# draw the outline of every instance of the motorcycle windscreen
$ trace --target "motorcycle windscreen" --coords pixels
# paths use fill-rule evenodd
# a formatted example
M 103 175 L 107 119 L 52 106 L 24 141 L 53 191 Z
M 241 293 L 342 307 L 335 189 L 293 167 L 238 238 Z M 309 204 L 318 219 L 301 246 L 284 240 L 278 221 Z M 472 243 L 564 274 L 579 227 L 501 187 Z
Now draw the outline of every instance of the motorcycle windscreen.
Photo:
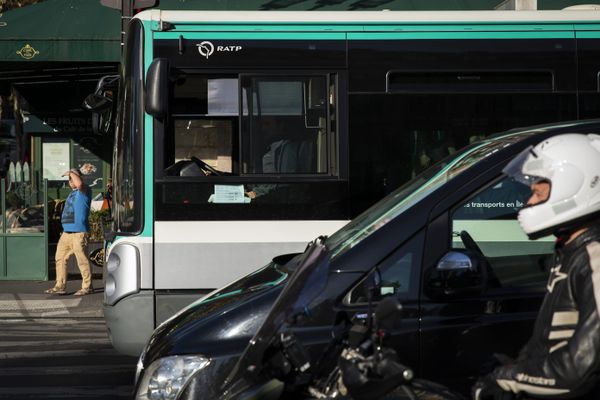
M 308 248 L 290 280 L 277 299 L 265 321 L 251 340 L 229 376 L 225 381 L 222 387 L 223 394 L 222 399 L 230 399 L 235 398 L 242 392 L 260 381 L 265 352 L 278 333 L 292 326 L 299 316 L 304 316 L 303 320 L 309 319 L 311 306 L 323 291 L 327 284 L 329 269 L 329 254 L 326 246 L 319 241 L 315 241 Z

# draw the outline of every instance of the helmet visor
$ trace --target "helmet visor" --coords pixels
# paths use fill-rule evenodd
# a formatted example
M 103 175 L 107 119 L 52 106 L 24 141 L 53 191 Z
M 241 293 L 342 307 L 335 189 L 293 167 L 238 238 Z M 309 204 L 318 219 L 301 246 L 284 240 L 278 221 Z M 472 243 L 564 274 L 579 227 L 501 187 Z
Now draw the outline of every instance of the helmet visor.
M 550 181 L 549 177 L 541 175 L 542 171 L 547 171 L 547 160 L 546 160 L 535 152 L 533 146 L 529 146 L 520 153 L 503 168 L 502 172 L 507 176 L 517 181 L 530 187 L 534 184 L 544 181 Z

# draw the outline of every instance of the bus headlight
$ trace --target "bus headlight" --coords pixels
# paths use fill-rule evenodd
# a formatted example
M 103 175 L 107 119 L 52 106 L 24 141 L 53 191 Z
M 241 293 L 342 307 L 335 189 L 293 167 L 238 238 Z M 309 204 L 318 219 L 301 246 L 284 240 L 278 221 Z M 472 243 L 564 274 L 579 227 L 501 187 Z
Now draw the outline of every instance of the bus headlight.
M 140 260 L 139 251 L 134 245 L 127 243 L 116 243 L 111 249 L 106 262 L 104 298 L 104 305 L 113 306 L 121 299 L 131 294 L 139 292 L 140 288 Z
M 171 356 L 159 359 L 153 362 L 143 373 L 136 395 L 136 400 L 177 400 L 192 376 L 197 372 L 206 367 L 209 363 L 209 359 L 201 356 Z

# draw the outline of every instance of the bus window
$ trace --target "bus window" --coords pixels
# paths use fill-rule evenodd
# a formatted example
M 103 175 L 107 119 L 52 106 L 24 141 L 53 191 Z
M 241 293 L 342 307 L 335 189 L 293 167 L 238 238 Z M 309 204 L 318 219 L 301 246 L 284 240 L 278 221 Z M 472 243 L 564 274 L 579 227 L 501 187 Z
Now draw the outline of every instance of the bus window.
M 182 118 L 173 120 L 175 145 L 174 158 L 175 164 L 187 160 L 199 159 L 219 171 L 229 173 L 233 173 L 233 161 L 232 159 L 233 149 L 234 125 L 232 120 Z
M 241 126 L 242 132 L 242 169 L 245 174 L 320 174 L 328 172 L 329 136 L 327 130 L 328 113 L 334 105 L 329 101 L 327 80 L 326 76 L 300 77 L 257 77 L 247 76 L 242 79 L 242 102 L 243 114 Z
M 237 120 L 239 111 L 238 80 L 235 76 L 186 74 L 179 71 L 173 90 L 171 125 L 171 131 L 167 138 L 164 149 L 165 153 L 165 174 L 172 176 L 201 176 L 237 174 L 235 155 L 237 151 Z
M 164 146 L 166 175 L 186 177 L 236 175 L 303 175 L 324 174 L 329 172 L 334 154 L 329 150 L 334 146 L 333 123 L 335 112 L 335 88 L 327 75 L 307 76 L 243 76 L 240 80 L 236 76 L 188 74 L 180 72 L 174 86 L 170 129 Z M 241 120 L 241 133 L 238 127 Z

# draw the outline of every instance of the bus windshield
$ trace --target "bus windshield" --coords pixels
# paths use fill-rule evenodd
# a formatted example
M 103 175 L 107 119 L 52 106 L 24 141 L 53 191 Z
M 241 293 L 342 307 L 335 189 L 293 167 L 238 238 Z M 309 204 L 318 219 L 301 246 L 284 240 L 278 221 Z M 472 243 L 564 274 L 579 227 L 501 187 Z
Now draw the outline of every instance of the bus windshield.
M 143 169 L 139 167 L 141 160 L 141 147 L 143 143 L 143 111 L 141 107 L 142 102 L 143 76 L 142 54 L 140 46 L 142 39 L 142 28 L 140 23 L 136 21 L 129 26 L 125 54 L 120 81 L 119 96 L 119 112 L 115 132 L 115 147 L 113 156 L 114 180 L 114 190 L 113 213 L 115 230 L 121 234 L 136 234 L 142 230 L 141 183 Z
M 427 169 L 410 181 L 364 212 L 328 238 L 327 247 L 331 249 L 332 259 L 344 253 L 355 246 L 372 233 L 414 205 L 434 191 L 472 166 L 497 151 L 510 145 L 526 136 L 531 135 L 534 131 L 527 131 L 507 135 L 492 139 L 482 141 L 467 147 L 461 152 L 450 156 Z

